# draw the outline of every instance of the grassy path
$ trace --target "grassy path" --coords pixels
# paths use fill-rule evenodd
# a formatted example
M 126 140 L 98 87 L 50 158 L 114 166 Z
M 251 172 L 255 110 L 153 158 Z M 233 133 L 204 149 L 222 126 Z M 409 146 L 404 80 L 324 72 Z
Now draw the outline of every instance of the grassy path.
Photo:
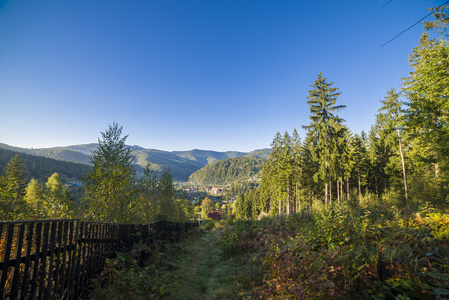
M 236 280 L 244 270 L 242 263 L 238 258 L 228 258 L 223 256 L 218 241 L 218 240 L 224 228 L 220 228 L 213 231 L 203 232 L 197 233 L 187 238 L 183 243 L 183 250 L 176 259 L 172 263 L 176 269 L 169 273 L 169 278 L 165 287 L 166 293 L 160 298 L 165 299 L 237 299 L 241 298 L 241 287 Z

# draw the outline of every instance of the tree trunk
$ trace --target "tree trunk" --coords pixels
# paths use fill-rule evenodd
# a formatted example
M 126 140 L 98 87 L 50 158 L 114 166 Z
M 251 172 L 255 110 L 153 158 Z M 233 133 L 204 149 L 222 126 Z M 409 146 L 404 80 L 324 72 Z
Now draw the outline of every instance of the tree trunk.
M 281 209 L 281 199 L 279 196 L 278 205 L 279 214 L 280 216 L 282 212 Z
M 344 201 L 343 195 L 344 187 L 343 182 L 343 178 L 344 177 L 340 178 L 340 192 L 341 196 L 340 194 L 341 201 Z
M 362 196 L 361 193 L 361 180 L 360 169 L 360 165 L 358 168 L 358 183 L 359 195 L 359 199 L 360 201 Z
M 325 186 L 325 204 L 328 205 L 328 183 L 326 183 Z
M 376 185 L 375 184 L 376 193 L 376 197 L 379 198 L 378 183 L 378 179 L 376 175 L 375 179 Z
M 300 201 L 299 190 L 299 186 L 297 182 L 296 185 L 296 212 L 300 212 Z
M 286 213 L 288 217 L 290 213 L 290 190 L 289 179 L 287 179 L 287 191 L 286 208 Z
M 402 149 L 402 145 L 401 140 L 400 131 L 399 129 L 397 130 L 399 142 L 399 147 L 401 158 L 402 165 L 403 171 L 404 182 L 405 198 L 407 209 L 409 208 L 408 201 L 407 183 L 406 177 L 406 173 L 405 166 L 404 157 Z
M 330 179 L 329 184 L 329 204 L 332 205 L 332 182 Z
M 350 190 L 349 181 L 349 177 L 348 175 L 346 179 L 347 183 L 346 185 L 347 191 L 347 200 L 349 200 L 350 196 Z
M 340 192 L 339 181 L 337 178 L 337 200 L 340 205 Z

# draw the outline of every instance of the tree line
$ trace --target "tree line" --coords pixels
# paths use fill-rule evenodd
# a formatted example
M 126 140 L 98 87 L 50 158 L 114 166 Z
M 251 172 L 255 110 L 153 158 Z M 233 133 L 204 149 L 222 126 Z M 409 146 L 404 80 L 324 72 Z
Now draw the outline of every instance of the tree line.
M 410 75 L 402 79 L 400 90 L 390 88 L 380 101 L 381 107 L 378 111 L 375 122 L 368 133 L 353 134 L 338 113 L 347 106 L 338 103 L 340 93 L 337 87 L 320 73 L 310 89 L 306 102 L 310 108 L 309 124 L 302 126 L 306 135 L 301 139 L 296 129 L 292 133 L 276 134 L 272 143 L 272 152 L 262 171 L 263 176 L 259 187 L 240 194 L 236 204 L 237 214 L 243 218 L 255 218 L 262 212 L 273 214 L 289 214 L 317 206 L 341 204 L 355 204 L 361 201 L 385 201 L 407 209 L 422 202 L 430 202 L 436 205 L 445 205 L 449 200 L 449 49 L 447 30 L 447 12 L 449 5 L 435 11 L 436 20 L 425 24 L 426 30 L 410 56 Z M 432 38 L 427 30 L 437 29 L 437 36 Z
M 89 165 L 58 160 L 45 157 L 28 154 L 0 148 L 0 175 L 4 175 L 4 170 L 13 157 L 17 155 L 23 164 L 24 170 L 24 176 L 27 181 L 31 180 L 33 178 L 44 181 L 54 173 L 59 172 L 73 178 L 74 177 L 80 178 L 91 169 Z
M 19 155 L 15 155 L 4 169 L 4 175 L 0 177 L 0 220 L 6 220 L 77 218 L 90 221 L 121 223 L 148 223 L 163 219 L 179 222 L 187 221 L 194 215 L 194 208 L 186 198 L 175 189 L 172 176 L 168 169 L 162 171 L 160 175 L 151 170 L 149 165 L 145 168 L 143 176 L 139 178 L 133 165 L 135 159 L 130 148 L 125 145 L 127 136 L 122 137 L 122 128 L 117 123 L 113 123 L 106 131 L 101 133 L 102 138 L 98 140 L 98 148 L 92 152 L 91 166 L 83 177 L 82 193 L 80 197 L 74 197 L 68 186 L 63 184 L 58 173 L 52 174 L 45 184 L 34 178 L 27 183 L 24 165 Z

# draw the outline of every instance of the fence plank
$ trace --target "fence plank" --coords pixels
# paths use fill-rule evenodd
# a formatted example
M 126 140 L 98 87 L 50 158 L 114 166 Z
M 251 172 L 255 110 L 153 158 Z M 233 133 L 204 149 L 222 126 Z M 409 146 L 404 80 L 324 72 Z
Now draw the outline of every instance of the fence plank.
M 72 290 L 73 286 L 74 271 L 76 267 L 76 259 L 75 261 L 76 255 L 76 243 L 74 243 L 75 234 L 76 234 L 75 224 L 74 220 L 69 222 L 69 226 L 68 247 L 69 247 L 68 252 L 68 268 L 66 272 L 66 281 L 64 289 L 68 294 L 70 294 L 74 291 Z
M 19 284 L 19 273 L 21 262 L 22 253 L 24 237 L 25 228 L 25 224 L 18 224 L 18 232 L 19 230 L 18 236 L 16 242 L 16 253 L 14 258 L 15 258 L 14 270 L 11 289 L 11 298 L 13 299 L 17 298 L 17 293 L 19 292 L 18 288 Z
M 75 241 L 78 248 L 77 251 L 76 265 L 75 280 L 75 285 L 74 289 L 76 293 L 80 293 L 79 292 L 81 288 L 80 286 L 82 281 L 83 276 L 82 275 L 82 271 L 81 260 L 83 259 L 84 249 L 82 242 L 83 237 L 86 224 L 84 223 L 79 223 L 78 226 L 78 235 L 76 240 Z
M 28 293 L 29 287 L 29 277 L 31 266 L 31 257 L 33 242 L 33 237 L 34 233 L 35 223 L 29 223 L 28 225 L 26 238 L 27 244 L 25 252 L 25 254 L 24 271 L 22 284 L 21 291 L 20 299 L 25 299 L 25 297 Z
M 44 285 L 47 273 L 47 254 L 49 243 L 50 227 L 50 223 L 45 221 L 44 226 L 44 239 L 41 250 L 42 258 L 40 277 L 40 282 L 38 299 L 42 299 L 44 295 Z
M 32 277 L 31 281 L 31 285 L 30 298 L 33 298 L 37 289 L 38 269 L 38 268 L 41 264 L 39 263 L 40 255 L 39 256 L 41 244 L 42 230 L 42 223 L 37 223 L 36 226 L 35 233 L 36 231 L 36 236 L 34 244 L 35 248 L 34 249 L 34 255 L 35 257 L 33 267 Z
M 53 293 L 53 284 L 52 277 L 54 273 L 53 270 L 53 264 L 55 252 L 56 242 L 57 226 L 57 222 L 52 222 L 51 224 L 50 241 L 50 252 L 48 268 L 46 284 L 45 297 L 45 299 L 50 299 L 50 297 Z
M 0 298 L 17 299 L 77 299 L 86 296 L 87 288 L 92 279 L 101 273 L 105 265 L 106 259 L 115 257 L 117 252 L 131 250 L 133 245 L 141 241 L 150 242 L 160 239 L 178 240 L 180 236 L 190 228 L 189 224 L 180 224 L 163 221 L 143 225 L 129 224 L 94 223 L 79 222 L 79 220 L 46 220 L 42 221 L 0 222 L 0 245 L 4 251 L 0 263 Z
M 7 231 L 5 235 L 5 244 L 6 242 L 5 251 L 3 256 L 2 267 L 2 274 L 0 284 L 0 291 L 2 295 L 6 295 L 7 291 L 6 283 L 8 278 L 10 261 L 10 256 L 14 231 L 14 224 L 8 224 L 6 229 Z

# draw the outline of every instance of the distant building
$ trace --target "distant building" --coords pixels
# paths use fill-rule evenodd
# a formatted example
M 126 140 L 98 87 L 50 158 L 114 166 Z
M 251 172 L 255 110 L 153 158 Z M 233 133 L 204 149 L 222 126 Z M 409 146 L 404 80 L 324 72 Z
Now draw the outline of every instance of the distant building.
M 220 221 L 221 219 L 221 212 L 219 211 L 209 211 L 208 214 L 208 218 L 210 218 L 216 221 Z
M 211 191 L 212 194 L 217 195 L 222 193 L 223 189 L 224 188 L 217 188 L 213 187 Z

